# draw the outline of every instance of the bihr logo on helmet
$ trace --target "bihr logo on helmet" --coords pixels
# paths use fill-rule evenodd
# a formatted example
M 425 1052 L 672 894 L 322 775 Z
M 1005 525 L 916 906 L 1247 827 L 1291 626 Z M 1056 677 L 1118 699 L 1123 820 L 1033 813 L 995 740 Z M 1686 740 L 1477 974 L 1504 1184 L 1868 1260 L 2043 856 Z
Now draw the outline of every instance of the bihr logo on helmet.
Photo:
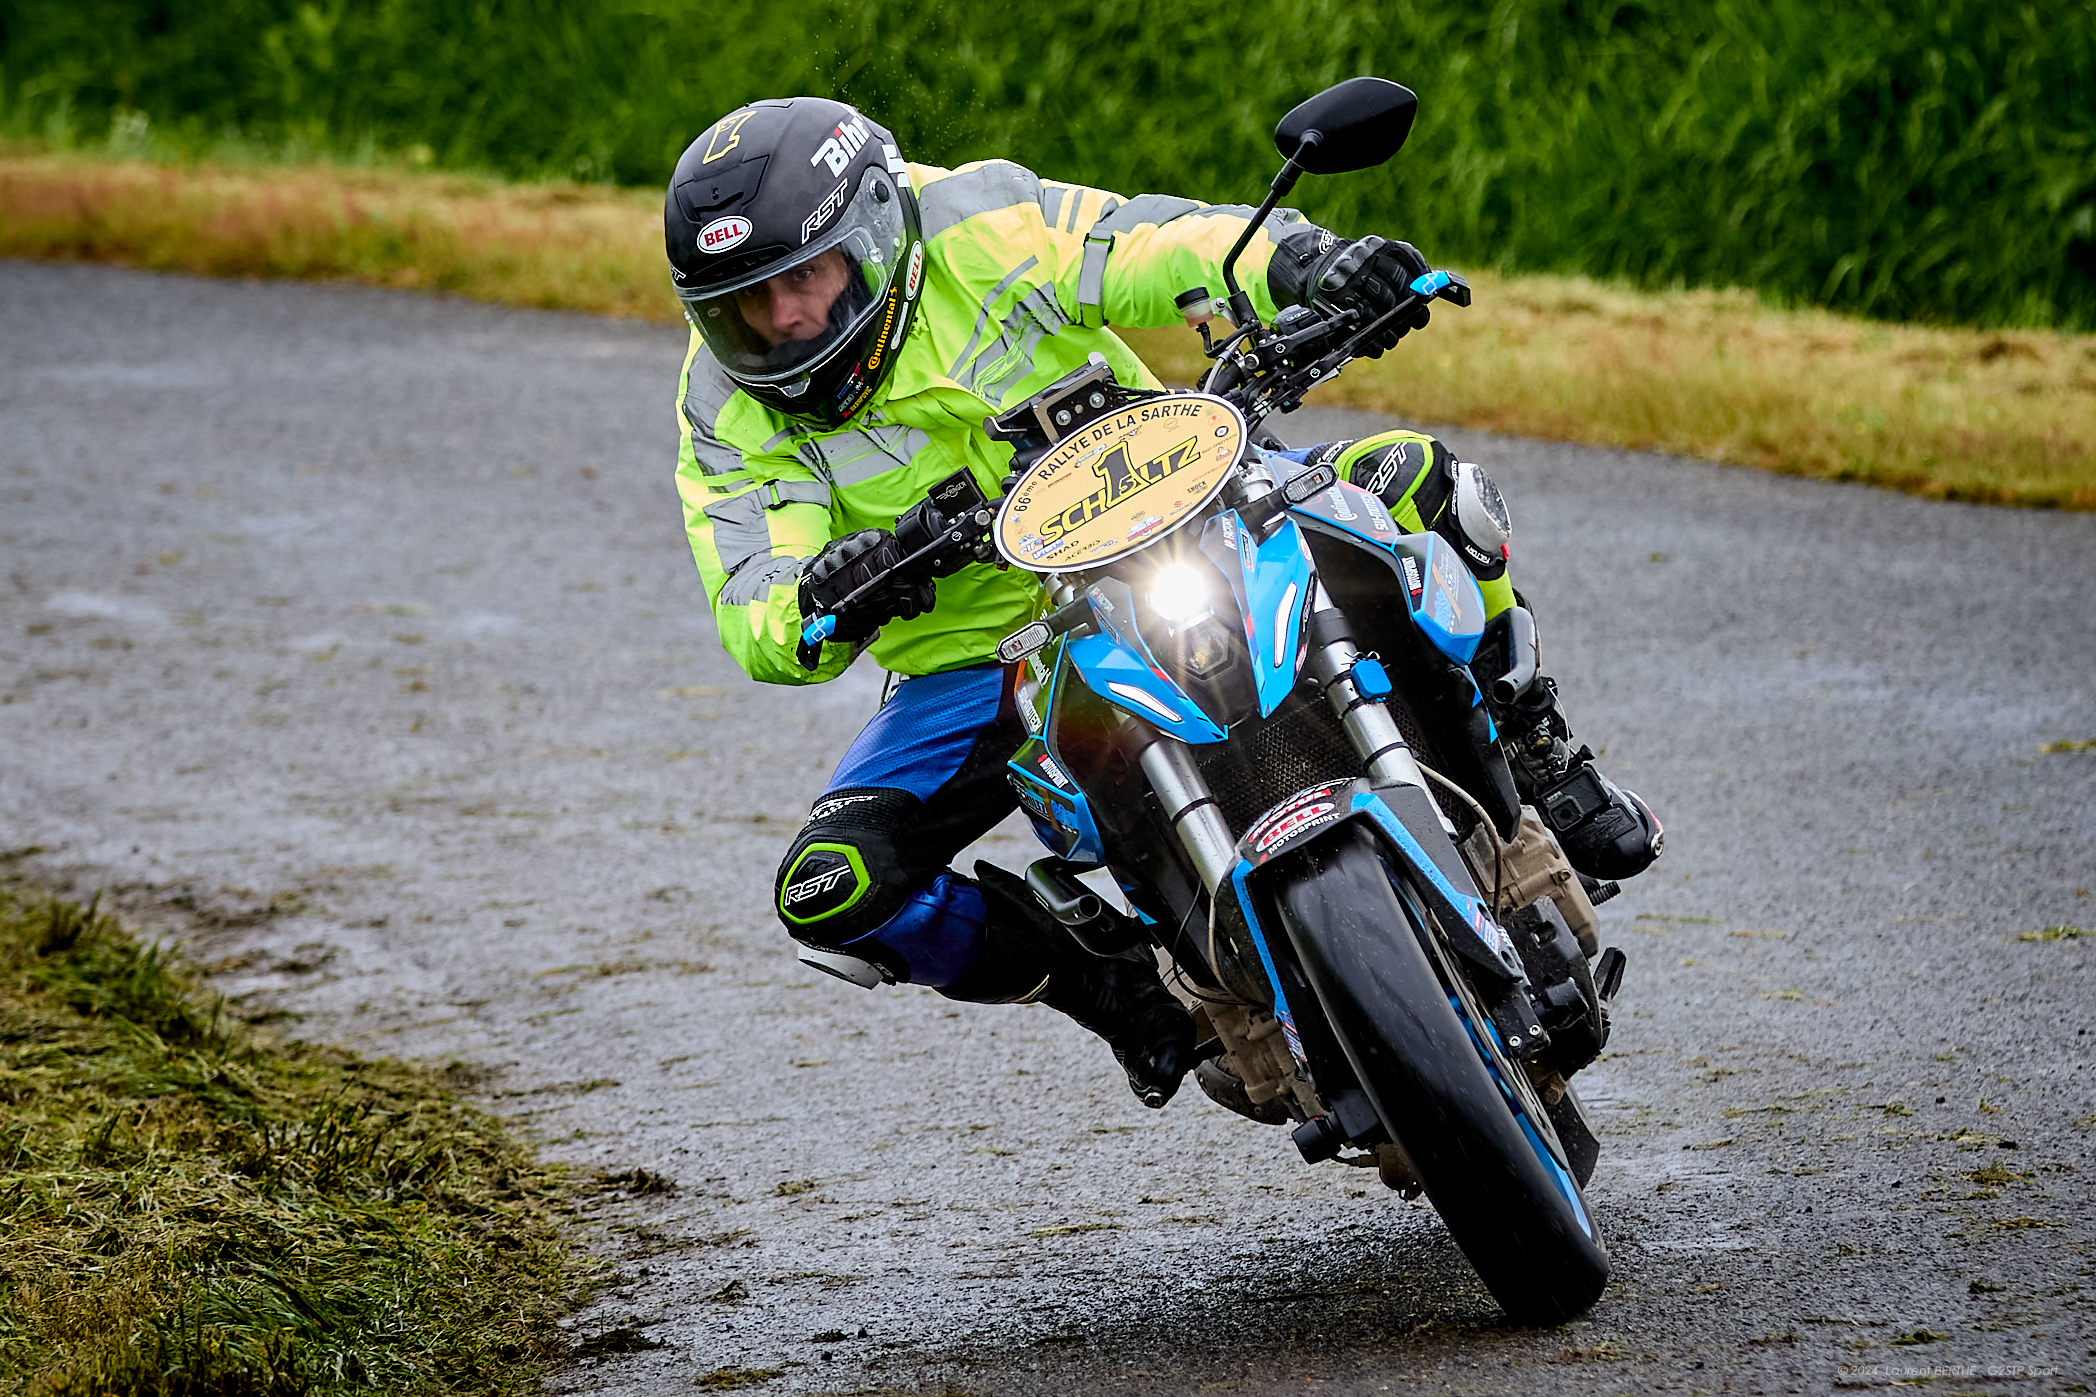
M 811 157 L 809 164 L 827 164 L 832 176 L 841 175 L 852 159 L 870 138 L 870 131 L 862 117 L 855 114 L 834 128 L 831 134 Z
M 732 215 L 711 222 L 701 229 L 696 240 L 697 250 L 710 254 L 718 254 L 733 248 L 751 235 L 754 227 L 747 218 Z

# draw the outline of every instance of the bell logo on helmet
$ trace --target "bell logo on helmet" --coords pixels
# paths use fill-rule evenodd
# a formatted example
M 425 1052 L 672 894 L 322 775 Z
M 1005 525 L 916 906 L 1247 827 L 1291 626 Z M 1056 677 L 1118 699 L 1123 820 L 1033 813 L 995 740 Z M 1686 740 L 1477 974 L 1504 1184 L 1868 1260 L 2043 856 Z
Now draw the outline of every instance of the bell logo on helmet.
M 728 216 L 709 223 L 698 234 L 696 244 L 699 251 L 710 254 L 723 253 L 747 239 L 754 229 L 749 219 L 739 216 Z
M 870 138 L 871 133 L 863 118 L 855 114 L 834 128 L 830 136 L 811 156 L 809 164 L 827 163 L 831 175 L 841 175 L 852 159 Z
M 924 258 L 923 244 L 920 243 L 913 245 L 906 275 L 904 295 L 906 300 L 914 300 L 920 287 Z

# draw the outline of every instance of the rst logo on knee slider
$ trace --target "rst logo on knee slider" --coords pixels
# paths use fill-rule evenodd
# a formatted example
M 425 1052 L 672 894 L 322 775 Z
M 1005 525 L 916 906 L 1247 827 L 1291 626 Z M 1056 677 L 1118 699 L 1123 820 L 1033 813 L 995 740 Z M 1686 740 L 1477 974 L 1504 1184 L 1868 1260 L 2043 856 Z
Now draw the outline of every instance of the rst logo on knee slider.
M 857 851 L 838 844 L 816 843 L 805 848 L 786 873 L 779 896 L 779 912 L 793 923 L 804 924 L 836 915 L 856 905 L 871 886 Z
M 793 906 L 836 888 L 853 872 L 847 864 L 824 871 L 811 878 L 788 886 L 785 896 L 786 905 Z

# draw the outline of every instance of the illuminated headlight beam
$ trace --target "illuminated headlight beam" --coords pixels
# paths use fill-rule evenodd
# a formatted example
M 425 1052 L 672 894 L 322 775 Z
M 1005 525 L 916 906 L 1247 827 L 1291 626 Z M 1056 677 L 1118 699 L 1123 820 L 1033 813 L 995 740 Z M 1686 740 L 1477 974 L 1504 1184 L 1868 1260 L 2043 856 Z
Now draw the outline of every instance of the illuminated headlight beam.
M 1183 563 L 1174 563 L 1163 568 L 1155 575 L 1149 595 L 1149 607 L 1166 623 L 1175 627 L 1194 618 L 1207 609 L 1208 587 L 1206 580 L 1196 568 Z

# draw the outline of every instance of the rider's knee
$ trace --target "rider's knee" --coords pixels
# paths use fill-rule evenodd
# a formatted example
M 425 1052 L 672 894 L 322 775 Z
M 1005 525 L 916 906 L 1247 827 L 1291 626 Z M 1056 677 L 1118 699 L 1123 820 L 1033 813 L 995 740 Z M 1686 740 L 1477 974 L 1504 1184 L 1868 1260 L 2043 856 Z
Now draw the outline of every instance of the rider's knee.
M 1510 516 L 1496 484 L 1482 466 L 1459 460 L 1444 443 L 1424 433 L 1394 429 L 1327 448 L 1341 477 L 1381 498 L 1404 527 L 1435 531 L 1456 546 L 1479 581 L 1495 581 L 1505 575 L 1511 534 Z
M 987 915 L 982 895 L 972 882 L 915 856 L 910 843 L 922 802 L 908 792 L 883 788 L 858 788 L 827 792 L 781 862 L 775 881 L 774 909 L 791 936 L 816 949 L 852 955 L 878 966 L 893 980 L 943 987 L 965 974 L 977 955 Z
M 774 910 L 791 936 L 806 944 L 833 952 L 868 935 L 900 912 L 920 879 L 904 858 L 897 837 L 921 804 L 914 795 L 894 789 L 861 789 L 826 793 L 781 861 L 775 877 Z
M 1437 473 L 1446 472 L 1454 461 L 1453 453 L 1436 438 L 1413 430 L 1395 429 L 1338 444 L 1331 463 L 1344 480 L 1375 494 L 1395 510 L 1418 488 L 1429 484 Z

